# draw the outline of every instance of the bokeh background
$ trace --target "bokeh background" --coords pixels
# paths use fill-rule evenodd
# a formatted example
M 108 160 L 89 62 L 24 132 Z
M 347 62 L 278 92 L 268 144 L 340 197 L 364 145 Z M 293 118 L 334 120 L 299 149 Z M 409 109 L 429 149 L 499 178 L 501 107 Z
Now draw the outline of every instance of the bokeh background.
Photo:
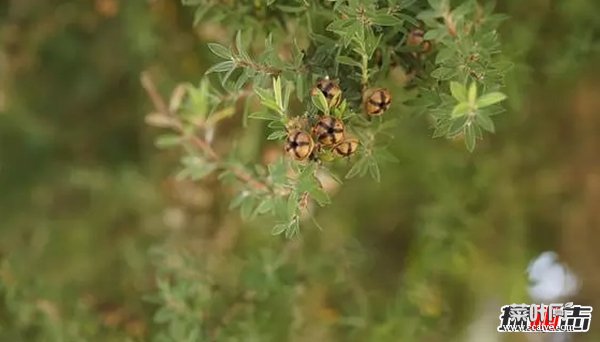
M 401 118 L 393 152 L 401 162 L 384 167 L 380 185 L 368 179 L 350 181 L 338 190 L 331 206 L 316 213 L 323 232 L 307 223 L 300 238 L 288 240 L 270 236 L 270 227 L 259 219 L 245 224 L 236 211 L 228 211 L 229 190 L 213 178 L 201 183 L 177 182 L 173 176 L 178 166 L 178 152 L 159 150 L 152 144 L 159 131 L 145 126 L 143 117 L 152 108 L 139 83 L 140 72 L 148 69 L 165 95 L 179 82 L 197 82 L 214 60 L 205 42 L 225 39 L 219 26 L 193 26 L 193 11 L 174 0 L 135 1 L 115 0 L 3 0 L 0 9 L 0 341 L 143 341 L 147 340 L 314 341 L 541 341 L 548 336 L 498 335 L 495 331 L 501 304 L 528 302 L 526 269 L 529 261 L 545 250 L 553 250 L 578 276 L 582 286 L 574 302 L 600 308 L 600 125 L 600 1 L 499 0 L 498 10 L 511 16 L 501 29 L 505 52 L 516 64 L 508 79 L 509 110 L 496 118 L 497 134 L 487 137 L 472 155 L 466 152 L 462 143 L 431 138 L 426 119 L 399 109 L 394 113 Z M 224 140 L 238 137 L 255 147 L 255 160 L 262 159 L 260 130 L 241 130 L 238 118 L 231 119 Z M 574 337 L 577 341 L 600 341 L 597 316 L 589 333 Z

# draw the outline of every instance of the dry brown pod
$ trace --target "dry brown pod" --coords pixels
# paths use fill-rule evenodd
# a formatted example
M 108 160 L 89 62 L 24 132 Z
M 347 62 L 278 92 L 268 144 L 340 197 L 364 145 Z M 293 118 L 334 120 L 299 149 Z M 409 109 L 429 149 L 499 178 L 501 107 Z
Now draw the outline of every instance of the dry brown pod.
M 431 51 L 432 47 L 432 43 L 428 40 L 424 40 L 425 31 L 419 28 L 415 28 L 409 32 L 407 37 L 406 44 L 409 46 L 416 47 L 420 46 L 421 48 L 420 53 L 427 53 Z
M 388 89 L 384 88 L 372 88 L 365 91 L 363 102 L 365 113 L 369 116 L 378 116 L 382 114 L 389 109 L 392 100 L 391 95 Z
M 344 157 L 348 157 L 355 153 L 359 147 L 359 143 L 358 139 L 353 138 L 349 138 L 339 143 L 334 146 L 333 151 L 339 156 Z
M 313 128 L 313 135 L 315 136 L 318 143 L 325 147 L 331 146 L 342 141 L 344 138 L 344 126 L 341 120 L 337 118 L 330 116 L 324 116 L 319 120 Z
M 324 78 L 317 81 L 316 85 L 312 88 L 311 93 L 312 97 L 313 96 L 317 95 L 320 90 L 323 94 L 327 100 L 329 108 L 337 107 L 340 103 L 342 99 L 342 93 L 341 89 L 338 84 L 334 81 L 328 78 Z
M 314 147 L 314 142 L 310 134 L 300 130 L 290 131 L 286 140 L 285 151 L 293 158 L 297 160 L 305 160 L 310 156 L 313 151 Z

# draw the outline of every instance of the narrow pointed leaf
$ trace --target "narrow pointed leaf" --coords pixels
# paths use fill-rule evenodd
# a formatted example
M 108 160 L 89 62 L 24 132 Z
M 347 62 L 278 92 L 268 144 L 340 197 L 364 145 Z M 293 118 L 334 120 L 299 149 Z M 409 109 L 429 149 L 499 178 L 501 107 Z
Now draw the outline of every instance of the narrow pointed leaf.
M 454 107 L 452 112 L 451 115 L 452 118 L 457 118 L 465 115 L 470 111 L 470 107 L 468 103 L 464 102 L 461 102 Z
M 452 81 L 450 84 L 450 88 L 452 96 L 457 100 L 460 102 L 467 102 L 467 91 L 465 86 L 464 85 L 457 82 Z
M 504 94 L 499 92 L 491 92 L 493 93 L 489 93 L 482 96 L 477 99 L 476 104 L 478 108 L 483 108 L 500 102 L 506 99 L 508 97 Z
M 225 59 L 230 59 L 231 57 L 231 53 L 228 48 L 220 44 L 216 43 L 208 43 L 208 47 L 215 55 Z

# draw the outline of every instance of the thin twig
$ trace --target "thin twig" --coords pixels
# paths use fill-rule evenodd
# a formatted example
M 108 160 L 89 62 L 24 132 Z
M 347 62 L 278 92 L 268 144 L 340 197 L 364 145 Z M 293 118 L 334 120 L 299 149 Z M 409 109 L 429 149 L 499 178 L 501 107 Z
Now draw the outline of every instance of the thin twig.
M 266 184 L 254 178 L 251 174 L 240 168 L 229 165 L 224 166 L 221 158 L 210 145 L 207 141 L 195 135 L 187 136 L 191 143 L 206 154 L 212 161 L 220 165 L 221 168 L 229 171 L 235 175 L 238 179 L 254 189 L 262 191 L 271 191 L 270 187 Z M 145 90 L 150 98 L 154 106 L 156 111 L 166 116 L 176 119 L 172 128 L 183 136 L 186 136 L 185 131 L 181 122 L 168 107 L 165 101 L 158 91 L 148 72 L 143 72 L 140 78 L 142 86 Z
M 238 67 L 247 68 L 253 69 L 253 70 L 273 76 L 277 76 L 281 74 L 282 70 L 265 65 L 256 63 L 250 61 L 242 60 L 237 60 L 236 63 Z
M 148 72 L 144 71 L 141 75 L 140 79 L 142 86 L 146 91 L 154 105 L 155 109 L 159 112 L 169 116 L 173 116 L 169 109 L 166 103 L 160 95 L 157 89 Z
M 450 12 L 449 11 L 445 13 L 444 12 L 443 18 L 446 26 L 449 33 L 452 37 L 456 37 L 457 35 L 457 31 L 456 24 Z

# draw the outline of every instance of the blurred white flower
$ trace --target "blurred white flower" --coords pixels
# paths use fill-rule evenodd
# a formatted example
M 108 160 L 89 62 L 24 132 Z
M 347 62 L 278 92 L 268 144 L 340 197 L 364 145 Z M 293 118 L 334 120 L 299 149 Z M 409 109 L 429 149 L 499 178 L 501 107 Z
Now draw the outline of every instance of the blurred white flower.
M 544 252 L 530 263 L 527 270 L 531 284 L 528 290 L 530 295 L 535 301 L 547 303 L 570 297 L 577 293 L 579 286 L 577 277 L 572 273 L 568 267 L 558 262 L 558 258 L 556 253 L 548 251 Z

